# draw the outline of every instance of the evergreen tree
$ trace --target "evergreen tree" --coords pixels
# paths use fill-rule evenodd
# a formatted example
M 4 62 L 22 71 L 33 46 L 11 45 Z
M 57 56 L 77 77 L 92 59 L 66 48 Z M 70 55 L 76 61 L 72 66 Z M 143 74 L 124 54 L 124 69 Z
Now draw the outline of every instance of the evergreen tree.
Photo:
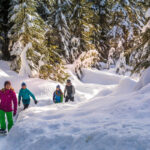
M 93 3 L 86 0 L 72 0 L 72 7 L 73 13 L 71 17 L 70 26 L 72 38 L 72 43 L 77 46 L 74 48 L 75 46 L 72 46 L 72 53 L 75 60 L 81 53 L 85 51 L 94 50 L 95 48 L 93 37 L 93 34 L 95 30 L 93 23 L 94 15 L 94 11 L 93 13 L 92 7 Z
M 11 3 L 12 5 L 10 13 L 10 24 L 13 24 L 9 32 L 9 37 L 11 41 L 9 46 L 11 51 L 11 55 L 15 55 L 16 57 L 12 64 L 12 68 L 17 71 L 21 74 L 26 74 L 29 76 L 38 76 L 42 78 L 51 78 L 54 80 L 58 80 L 56 73 L 60 76 L 59 71 L 58 63 L 61 63 L 59 57 L 53 49 L 52 47 L 47 47 L 49 46 L 45 44 L 46 35 L 46 31 L 48 28 L 46 24 L 45 24 L 43 20 L 37 12 L 37 9 L 38 1 L 33 0 L 29 0 L 17 1 L 15 0 Z M 61 71 L 61 75 L 64 76 L 64 75 Z
M 116 5 L 115 4 L 112 10 L 113 10 L 115 14 L 114 17 L 116 21 L 114 26 L 114 24 L 113 23 L 113 27 L 110 33 L 110 36 L 112 33 L 114 39 L 122 43 L 122 51 L 120 51 L 116 57 L 117 59 L 119 58 L 119 54 L 123 52 L 124 51 L 126 51 L 131 48 L 140 43 L 141 42 L 134 37 L 138 37 L 141 33 L 142 26 L 145 24 L 143 24 L 145 21 L 143 11 L 143 1 L 137 1 L 129 0 L 131 1 L 126 0 L 124 1 L 118 1 Z M 118 43 L 114 42 L 114 40 L 112 40 L 111 43 L 113 43 L 116 50 L 118 53 Z M 116 12 L 118 13 L 115 13 Z
M 133 68 L 133 73 L 138 73 L 142 71 L 148 67 L 150 66 L 150 8 L 149 8 L 146 13 L 145 17 L 147 18 L 146 21 L 146 23 L 144 27 L 143 28 L 142 33 L 139 40 L 141 41 L 140 44 L 139 44 L 133 48 L 130 52 L 131 52 L 130 58 L 130 62 L 129 62 L 131 66 L 133 66 L 134 70 Z
M 57 43 L 57 45 L 61 51 L 61 55 L 65 57 L 66 61 L 69 62 L 70 56 L 70 32 L 68 24 L 69 14 L 69 12 L 71 4 L 70 0 L 57 0 L 55 1 L 50 1 L 49 4 L 50 7 L 49 8 L 51 13 L 48 19 L 49 25 L 52 26 L 53 30 L 54 30 L 54 34 L 58 34 L 57 35 L 58 40 L 56 39 L 55 43 Z
M 46 52 L 42 45 L 41 45 L 44 39 L 43 34 L 44 36 L 44 24 L 42 20 L 38 14 L 36 12 L 36 6 L 37 4 L 35 0 L 23 0 L 17 1 L 19 0 L 13 0 L 11 3 L 11 10 L 9 14 L 10 19 L 9 22 L 12 26 L 8 34 L 11 41 L 9 46 L 11 53 L 11 55 L 15 55 L 16 57 L 14 63 L 12 66 L 16 71 L 20 71 L 21 68 L 22 73 L 25 73 L 30 76 L 34 76 L 38 70 L 38 62 L 42 53 Z M 23 63 L 26 63 L 26 67 L 23 66 Z M 34 73 L 31 71 L 34 70 Z
M 10 57 L 10 55 L 8 49 L 8 45 L 9 41 L 7 36 L 8 28 L 9 30 L 8 21 L 8 17 L 7 19 L 8 14 L 8 10 L 10 6 L 9 7 L 10 0 L 7 1 L 7 4 L 5 0 L 1 0 L 0 3 L 0 50 L 2 54 L 0 55 L 2 55 L 4 59 L 8 60 Z
M 142 27 L 145 20 L 144 21 L 143 9 L 143 5 L 144 5 L 142 0 L 141 1 L 137 0 L 138 1 L 130 0 L 131 1 L 125 0 L 96 0 L 94 4 L 97 11 L 96 10 L 99 20 L 99 24 L 101 28 L 97 33 L 98 40 L 99 38 L 101 42 L 100 47 L 102 47 L 103 50 L 104 48 L 104 53 L 103 57 L 108 59 L 107 60 L 109 61 L 109 52 L 112 53 L 111 50 L 113 47 L 115 50 L 113 55 L 111 54 L 114 64 L 112 65 L 116 65 L 117 60 L 120 58 L 120 54 L 128 49 L 133 47 L 133 45 L 137 42 L 135 36 L 139 36 L 141 33 L 141 27 Z M 119 46 L 122 45 L 121 47 Z
M 38 76 L 45 79 L 50 78 L 62 82 L 68 77 L 64 70 L 65 70 L 64 65 L 67 63 L 74 63 L 76 75 L 80 78 L 82 78 L 82 68 L 91 67 L 103 68 L 99 62 L 104 62 L 108 68 L 117 66 L 116 71 L 121 74 L 131 69 L 128 65 L 135 67 L 134 72 L 138 72 L 143 69 L 149 66 L 149 17 L 145 20 L 144 13 L 146 5 L 150 5 L 144 0 L 8 0 L 8 4 L 4 0 L 0 0 L 0 50 L 5 58 L 13 60 L 11 65 L 12 69 L 22 74 L 26 74 L 29 76 Z M 141 35 L 141 30 L 144 25 L 146 20 L 146 24 Z
M 110 30 L 109 26 L 109 22 L 108 24 L 110 17 L 109 19 L 109 15 L 106 0 L 93 0 L 93 5 L 94 15 L 93 24 L 96 30 L 95 29 L 94 36 L 94 43 L 96 47 L 96 48 L 100 54 L 100 61 L 104 62 L 106 63 L 109 58 L 108 57 L 110 47 L 109 42 L 107 36 L 108 31 Z
M 44 58 L 42 58 L 42 61 L 45 63 L 41 66 L 40 71 L 40 77 L 45 79 L 50 78 L 50 79 L 58 81 L 62 83 L 68 78 L 68 74 L 63 70 L 65 70 L 64 63 L 65 65 L 65 60 L 62 55 L 62 51 L 59 46 L 59 41 L 62 40 L 58 38 L 58 32 L 56 32 L 55 28 L 54 28 L 51 26 L 49 26 L 45 35 L 45 39 L 44 44 L 46 47 L 48 51 L 47 56 L 46 54 Z
M 70 21 L 71 37 L 72 35 L 71 42 L 71 46 L 72 60 L 74 60 L 75 68 L 75 72 L 80 80 L 82 77 L 82 68 L 93 67 L 99 67 L 98 63 L 99 61 L 99 56 L 100 56 L 96 48 L 94 41 L 94 33 L 96 33 L 96 29 L 94 25 L 94 16 L 93 3 L 92 1 L 82 0 L 76 0 L 78 1 L 73 0 L 72 3 L 72 8 L 73 12 Z
M 49 9 L 50 7 L 50 2 L 51 2 L 53 1 L 45 0 L 37 0 L 38 6 L 37 7 L 37 11 L 38 13 L 45 22 L 47 22 L 48 18 L 50 14 L 51 13 Z
M 3 35 L 3 27 L 2 26 L 3 22 L 3 18 L 2 15 L 3 17 L 2 9 L 3 11 L 3 6 L 1 0 L 0 2 L 0 58 L 2 55 L 2 48 L 4 40 Z

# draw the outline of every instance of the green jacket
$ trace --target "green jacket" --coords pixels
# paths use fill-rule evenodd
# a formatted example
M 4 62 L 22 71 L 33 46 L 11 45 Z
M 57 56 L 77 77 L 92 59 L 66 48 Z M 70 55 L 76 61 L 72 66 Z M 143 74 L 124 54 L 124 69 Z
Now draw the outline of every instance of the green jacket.
M 21 100 L 22 98 L 23 104 L 30 104 L 30 96 L 31 98 L 32 96 L 33 100 L 37 100 L 36 99 L 34 95 L 31 91 L 26 88 L 27 89 L 20 89 L 18 98 L 20 103 Z

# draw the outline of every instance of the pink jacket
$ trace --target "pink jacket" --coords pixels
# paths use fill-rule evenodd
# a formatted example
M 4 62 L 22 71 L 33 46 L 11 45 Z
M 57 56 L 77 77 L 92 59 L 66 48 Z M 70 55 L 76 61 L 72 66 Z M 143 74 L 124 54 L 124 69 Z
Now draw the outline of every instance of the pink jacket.
M 5 90 L 0 90 L 0 110 L 2 110 L 6 112 L 9 112 L 14 111 L 15 114 L 17 111 L 17 100 L 15 92 L 11 89 L 10 90 L 4 89 Z M 14 109 L 12 108 L 12 104 L 13 102 Z

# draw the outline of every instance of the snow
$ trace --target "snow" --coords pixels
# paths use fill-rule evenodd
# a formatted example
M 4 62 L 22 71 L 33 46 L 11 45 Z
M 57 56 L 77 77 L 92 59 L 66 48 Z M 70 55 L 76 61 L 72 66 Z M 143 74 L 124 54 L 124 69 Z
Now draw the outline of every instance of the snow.
M 122 38 L 123 35 L 123 31 L 122 28 L 121 28 L 118 26 L 113 26 L 113 27 L 108 33 L 108 35 L 114 38 L 116 38 L 119 34 Z
M 113 93 L 114 94 L 122 95 L 123 94 L 127 94 L 134 91 L 134 90 L 136 83 L 136 82 L 128 77 L 125 78 L 121 80 L 120 80 L 119 84 L 116 89 Z
M 19 116 L 14 126 L 7 137 L 0 137 L 0 150 L 78 150 L 149 150 L 150 146 L 150 118 L 149 120 L 150 112 L 150 96 L 149 92 L 150 86 L 148 79 L 149 69 L 145 72 L 140 81 L 147 81 L 146 84 L 143 84 L 141 89 L 134 90 L 138 83 L 130 78 L 113 74 L 105 71 L 99 71 L 92 69 L 84 69 L 84 76 L 82 82 L 78 80 L 72 71 L 73 66 L 71 64 L 68 68 L 68 72 L 71 76 L 70 77 L 76 89 L 75 102 L 72 103 L 52 104 L 52 95 L 55 88 L 58 83 L 50 80 L 43 80 L 36 78 L 31 78 L 20 76 L 9 69 L 7 62 L 0 61 L 0 88 L 2 88 L 4 80 L 8 80 L 12 81 L 12 85 L 18 94 L 21 82 L 26 82 L 29 88 L 36 96 L 39 101 L 38 105 L 34 105 L 33 102 L 28 110 L 20 112 Z M 64 85 L 60 86 L 64 89 Z
M 27 5 L 25 1 L 22 5 L 23 8 L 27 8 Z
M 140 80 L 137 84 L 135 88 L 136 90 L 137 88 L 137 90 L 142 88 L 148 84 L 150 84 L 150 67 L 148 68 L 143 72 Z
M 13 22 L 16 18 L 17 17 L 15 13 L 14 15 L 11 16 L 10 20 Z
M 84 69 L 84 74 L 85 74 L 83 78 L 83 82 L 86 83 L 92 83 L 104 85 L 109 85 L 118 84 L 121 79 L 121 76 L 117 75 L 107 72 L 95 70 L 88 69 Z M 94 74 L 91 73 L 94 71 Z
M 78 58 L 78 60 L 77 58 L 74 62 L 73 69 L 74 67 L 74 72 L 76 72 L 76 73 L 81 80 L 82 77 L 82 69 L 85 68 L 91 68 L 94 64 L 95 60 L 97 60 L 98 62 L 99 57 L 98 59 L 99 54 L 98 54 L 97 50 L 90 50 L 87 52 L 82 52 Z
M 128 7 L 130 4 L 131 3 L 127 0 L 124 0 L 124 2 Z
M 27 17 L 29 21 L 32 21 L 36 20 L 36 17 L 29 14 L 27 14 Z
M 15 5 L 14 7 L 14 11 L 16 11 L 21 8 L 20 7 L 19 5 Z
M 146 18 L 150 17 L 150 9 L 149 7 L 145 15 Z
M 32 44 L 30 43 L 28 43 L 22 51 L 21 56 L 21 68 L 19 74 L 21 76 L 27 75 L 25 76 L 31 76 L 31 70 L 27 61 L 26 56 L 27 51 L 32 47 Z
M 148 28 L 149 30 L 150 26 L 150 19 L 144 27 L 143 26 L 142 33 L 143 33 L 147 31 Z
M 111 47 L 109 51 L 108 60 L 107 64 L 108 68 L 113 65 L 115 65 L 115 62 L 113 58 L 115 57 L 113 57 L 116 50 L 114 47 Z
M 149 30 L 150 26 L 150 20 L 148 20 L 147 24 L 143 27 L 142 31 L 143 33 L 147 31 L 148 28 Z M 148 10 L 146 12 L 145 17 L 148 18 L 150 17 L 150 8 L 148 8 Z
M 12 51 L 11 50 L 11 55 L 20 55 L 22 51 L 23 47 L 20 41 L 21 41 L 21 37 L 20 40 L 19 40 L 13 44 Z
M 106 0 L 101 0 L 100 3 L 101 6 L 104 6 L 106 2 Z
M 73 37 L 71 40 L 72 45 L 76 47 L 78 47 L 80 45 L 80 41 L 79 38 Z
M 129 31 L 129 34 L 127 40 L 132 40 L 133 38 L 133 28 L 131 27 Z

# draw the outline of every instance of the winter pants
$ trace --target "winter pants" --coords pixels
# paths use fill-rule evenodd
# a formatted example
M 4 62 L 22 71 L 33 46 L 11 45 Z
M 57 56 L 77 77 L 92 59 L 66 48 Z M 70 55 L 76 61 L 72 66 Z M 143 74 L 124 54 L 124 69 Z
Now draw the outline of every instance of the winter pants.
M 6 130 L 6 123 L 5 116 L 7 116 L 8 126 L 8 130 L 9 132 L 12 127 L 14 123 L 13 122 L 13 113 L 11 112 L 6 112 L 2 110 L 0 110 L 0 125 L 1 129 Z
M 29 104 L 24 104 L 24 110 L 28 108 L 29 106 Z
M 65 102 L 68 102 L 69 100 L 73 102 L 74 101 L 74 97 L 68 96 L 65 97 Z

